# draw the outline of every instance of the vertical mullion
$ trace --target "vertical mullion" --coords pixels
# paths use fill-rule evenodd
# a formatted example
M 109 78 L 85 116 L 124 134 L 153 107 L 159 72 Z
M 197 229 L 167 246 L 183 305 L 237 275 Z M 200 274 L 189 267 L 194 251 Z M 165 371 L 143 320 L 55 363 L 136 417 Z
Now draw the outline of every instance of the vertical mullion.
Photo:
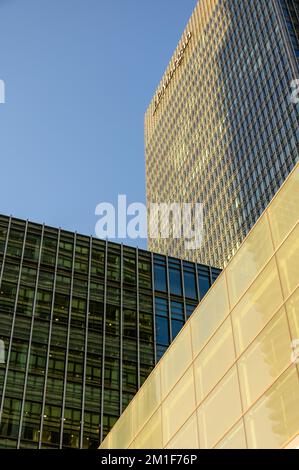
M 102 376 L 101 380 L 102 384 L 101 397 L 101 405 L 100 436 L 100 443 L 103 439 L 103 432 L 104 410 L 104 399 L 105 377 L 105 352 L 106 330 L 106 314 L 107 292 L 107 278 L 108 256 L 108 240 L 106 240 L 105 251 L 105 260 L 104 283 L 104 301 L 103 324 L 103 333 L 102 366 Z
M 85 389 L 86 385 L 86 372 L 87 362 L 88 340 L 88 335 L 89 317 L 90 313 L 89 309 L 90 299 L 90 293 L 91 271 L 92 247 L 92 237 L 90 237 L 89 252 L 88 276 L 87 302 L 86 316 L 85 331 L 85 339 L 84 354 L 83 373 L 83 377 L 82 382 L 83 386 L 82 391 L 82 404 L 81 411 L 80 436 L 80 442 L 79 447 L 82 448 L 83 446 L 84 424 L 85 410 L 85 399 L 86 393 Z
M 199 277 L 198 269 L 198 265 L 199 264 L 195 263 L 195 271 L 196 281 L 197 295 L 197 299 L 198 303 L 200 302 L 201 298 L 200 293 L 199 280 L 198 275 Z
M 1 288 L 3 277 L 4 271 L 4 267 L 6 262 L 7 250 L 9 239 L 11 224 L 12 218 L 10 215 L 8 223 L 6 236 L 4 249 L 2 263 L 0 274 L 0 288 Z M 5 367 L 4 377 L 4 381 L 3 386 L 4 388 L 5 379 L 7 372 Z M 2 413 L 0 410 L 0 422 L 1 424 L 1 419 Z M 5 348 L 6 350 L 6 345 Z
M 76 244 L 77 234 L 75 231 L 74 238 L 73 252 L 72 263 L 71 280 L 70 293 L 70 299 L 68 315 L 69 315 L 68 322 L 68 326 L 66 348 L 65 360 L 64 381 L 63 389 L 62 408 L 61 419 L 60 442 L 60 448 L 62 448 L 63 442 L 64 423 L 65 417 L 64 419 L 65 409 L 66 396 L 67 380 L 68 363 L 69 351 L 70 333 L 71 325 L 72 303 L 73 292 L 74 276 L 75 255 L 76 251 Z
M 57 278 L 58 262 L 59 249 L 61 233 L 60 228 L 58 232 L 56 252 L 55 265 L 54 277 L 53 286 L 53 290 L 51 306 L 50 321 L 49 328 L 48 341 L 46 359 L 45 372 L 45 376 L 43 393 L 42 408 L 41 412 L 40 433 L 38 447 L 40 449 L 42 445 L 42 436 L 44 420 L 46 397 L 46 393 L 48 377 L 49 362 L 51 345 L 52 333 L 53 320 L 54 312 L 55 299 L 56 289 Z
M 1 403 L 0 408 L 0 423 L 1 423 L 3 411 L 4 402 L 7 383 L 9 365 L 10 361 L 11 350 L 12 346 L 14 330 L 16 318 L 17 305 L 21 280 L 21 276 L 26 242 L 28 226 L 28 219 L 25 226 L 24 237 L 21 256 L 19 275 L 18 276 L 16 296 L 15 300 L 13 316 L 11 330 L 9 345 L 7 355 L 5 374 L 3 386 Z
M 170 340 L 170 344 L 172 341 L 172 334 L 171 315 L 171 306 L 170 291 L 170 287 L 169 268 L 169 263 L 168 256 L 166 256 L 166 266 L 167 280 L 167 284 L 168 302 L 168 316 L 169 328 Z
M 19 429 L 17 443 L 17 448 L 19 448 L 21 440 L 22 429 L 26 395 L 28 378 L 31 351 L 32 343 L 32 339 L 34 323 L 34 319 L 37 299 L 38 286 L 39 280 L 40 268 L 42 252 L 43 243 L 45 226 L 43 224 L 42 229 L 40 245 L 38 261 L 37 274 L 36 278 L 33 305 L 32 315 L 30 329 L 28 348 L 26 361 L 25 376 L 23 390 L 22 400 Z
M 122 414 L 123 404 L 122 406 L 123 388 L 123 282 L 124 278 L 123 273 L 124 266 L 123 251 L 123 244 L 121 244 L 121 256 L 120 269 L 121 273 L 120 282 L 120 333 L 120 351 L 119 374 L 120 386 L 119 409 L 120 415 Z
M 209 276 L 210 284 L 209 288 L 211 287 L 213 283 L 213 279 L 212 270 L 211 266 L 209 266 Z
M 6 260 L 7 250 L 9 239 L 10 230 L 11 226 L 12 217 L 10 216 L 8 224 L 6 238 L 4 250 L 3 254 L 3 258 L 1 270 L 0 275 L 0 287 L 2 283 L 2 281 L 4 270 L 4 265 Z
M 139 292 L 139 250 L 137 246 L 136 251 L 136 292 L 137 302 L 136 307 L 137 307 L 136 311 L 137 313 L 136 317 L 137 321 L 137 391 L 140 387 L 140 382 L 141 384 L 140 375 L 141 366 L 140 361 L 140 313 Z
M 186 305 L 185 286 L 184 279 L 184 275 L 183 262 L 181 259 L 180 261 L 181 274 L 182 286 L 183 297 L 184 313 L 184 322 L 185 324 L 187 320 Z
M 155 299 L 155 295 L 154 276 L 154 255 L 155 254 L 151 253 L 151 269 L 152 283 L 151 281 L 152 286 L 152 290 L 153 308 L 153 324 L 154 344 L 154 363 L 157 364 L 157 347 L 156 328 L 156 316 Z

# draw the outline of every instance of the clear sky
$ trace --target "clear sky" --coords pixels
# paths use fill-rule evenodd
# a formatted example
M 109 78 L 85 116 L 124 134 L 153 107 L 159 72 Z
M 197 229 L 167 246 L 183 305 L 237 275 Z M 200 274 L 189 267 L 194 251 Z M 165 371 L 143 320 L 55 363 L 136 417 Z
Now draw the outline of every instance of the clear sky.
M 195 6 L 195 0 L 0 0 L 0 78 L 6 83 L 6 103 L 0 106 L 0 146 L 1 170 L 0 189 L 1 213 L 93 235 L 96 221 L 95 208 L 99 202 L 116 203 L 118 194 L 127 194 L 128 202 L 145 202 L 144 121 L 144 114 Z M 146 242 L 126 240 L 130 244 L 146 247 Z

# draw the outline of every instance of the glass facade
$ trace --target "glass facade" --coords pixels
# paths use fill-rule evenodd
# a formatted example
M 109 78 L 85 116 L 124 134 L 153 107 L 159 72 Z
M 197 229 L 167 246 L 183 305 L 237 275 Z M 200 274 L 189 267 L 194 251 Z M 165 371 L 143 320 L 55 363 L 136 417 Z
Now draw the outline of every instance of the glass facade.
M 285 20 L 285 24 L 287 32 L 291 45 L 291 47 L 297 58 L 299 61 L 299 0 L 279 0 L 279 1 L 283 16 Z
M 131 403 L 102 444 L 101 448 L 142 448 L 197 449 L 214 448 L 218 449 L 293 448 L 298 447 L 299 425 L 299 356 L 291 352 L 299 339 L 299 163 L 293 171 L 211 289 L 202 301 Z
M 210 267 L 188 263 L 128 247 L 0 215 L 0 346 L 4 346 L 4 362 L 0 360 L 0 447 L 23 448 L 96 448 L 131 400 L 186 321 L 220 271 Z
M 145 116 L 146 169 L 147 179 L 147 203 L 203 203 L 204 229 L 202 246 L 196 250 L 186 250 L 183 238 L 149 238 L 149 250 L 197 262 L 223 267 L 229 260 L 297 162 L 299 153 L 299 105 L 290 103 L 291 82 L 299 77 L 298 56 L 299 45 L 298 0 L 201 0 L 197 4 L 193 14 Z

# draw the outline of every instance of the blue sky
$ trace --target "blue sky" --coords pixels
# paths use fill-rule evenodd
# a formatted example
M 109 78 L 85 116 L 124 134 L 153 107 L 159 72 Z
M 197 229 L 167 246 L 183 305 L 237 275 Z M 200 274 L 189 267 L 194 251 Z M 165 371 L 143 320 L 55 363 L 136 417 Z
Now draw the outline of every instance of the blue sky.
M 93 234 L 96 221 L 95 208 L 99 202 L 116 203 L 118 194 L 127 194 L 128 202 L 145 202 L 144 121 L 144 113 L 163 74 L 195 5 L 195 0 L 0 0 L 0 78 L 6 83 L 6 103 L 0 106 L 0 153 L 1 157 L 0 212 L 87 234 Z M 145 247 L 147 242 L 125 240 L 126 243 Z

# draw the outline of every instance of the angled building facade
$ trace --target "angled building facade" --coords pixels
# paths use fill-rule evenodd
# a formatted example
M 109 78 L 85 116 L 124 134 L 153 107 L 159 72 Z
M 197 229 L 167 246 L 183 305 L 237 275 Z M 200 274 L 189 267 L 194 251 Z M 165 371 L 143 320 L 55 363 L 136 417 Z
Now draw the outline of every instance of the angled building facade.
M 299 201 L 299 165 L 297 165 L 212 287 L 102 444 L 101 449 L 267 449 L 298 448 L 299 444 Z
M 183 238 L 149 238 L 149 250 L 222 267 L 226 264 L 288 175 L 298 159 L 299 151 L 299 105 L 291 102 L 291 82 L 299 77 L 298 0 L 201 0 L 197 4 L 180 42 L 146 113 L 145 124 L 147 203 L 203 203 L 204 239 L 199 250 L 186 250 Z

